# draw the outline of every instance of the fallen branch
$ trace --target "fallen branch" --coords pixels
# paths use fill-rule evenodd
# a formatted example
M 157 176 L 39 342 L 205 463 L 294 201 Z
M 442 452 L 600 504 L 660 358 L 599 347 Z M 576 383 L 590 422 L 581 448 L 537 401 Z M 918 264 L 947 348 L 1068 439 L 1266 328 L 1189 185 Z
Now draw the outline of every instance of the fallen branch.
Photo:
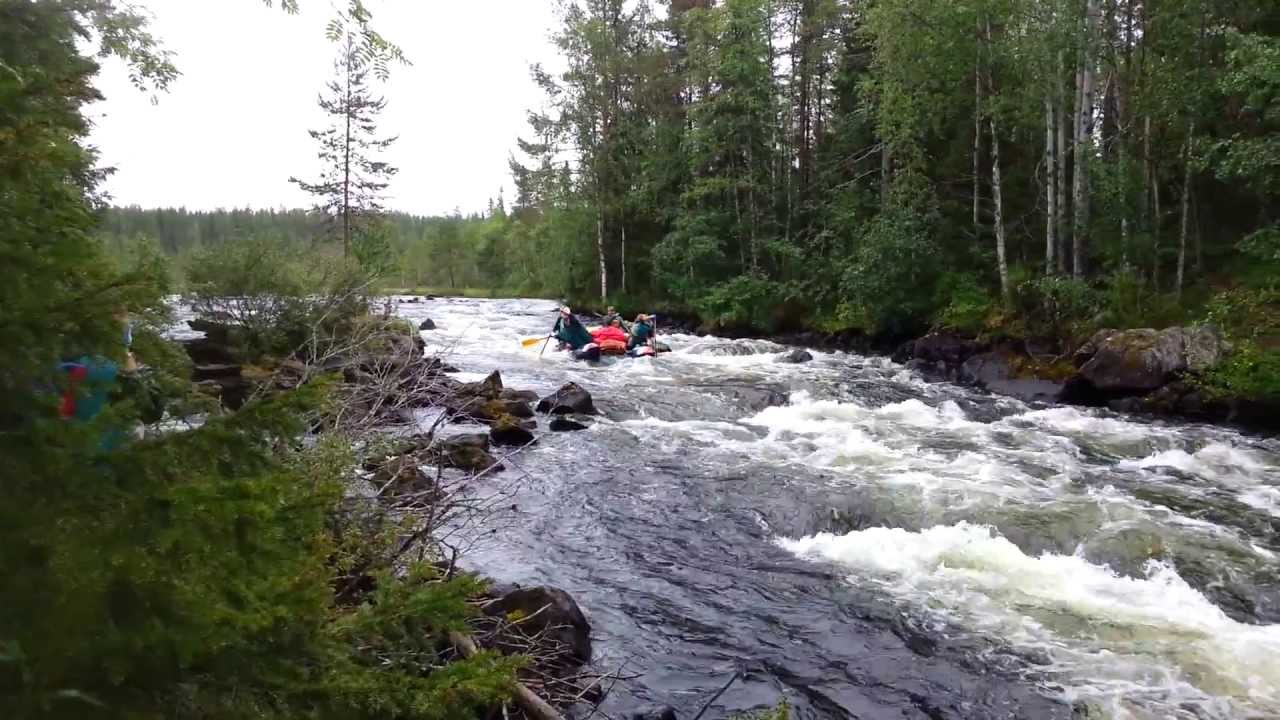
M 740 673 L 736 671 L 727 683 L 704 704 L 698 713 L 694 716 L 693 720 L 699 720 L 711 706 L 738 678 Z
M 536 720 L 564 720 L 563 715 L 518 680 L 514 688 L 515 701 L 523 710 Z M 469 658 L 475 656 L 479 651 L 473 640 L 459 632 L 453 631 L 449 633 L 450 641 L 465 657 Z

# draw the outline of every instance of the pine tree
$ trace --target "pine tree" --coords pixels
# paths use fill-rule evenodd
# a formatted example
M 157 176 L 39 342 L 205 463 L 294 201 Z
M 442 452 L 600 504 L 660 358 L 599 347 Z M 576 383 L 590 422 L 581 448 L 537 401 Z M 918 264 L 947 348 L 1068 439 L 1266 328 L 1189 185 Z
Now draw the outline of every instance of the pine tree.
M 392 145 L 397 138 L 378 138 L 377 133 L 378 117 L 387 104 L 385 98 L 373 96 L 369 76 L 371 68 L 369 58 L 352 33 L 348 32 L 342 42 L 339 58 L 335 63 L 336 78 L 327 84 L 328 95 L 318 97 L 318 105 L 332 120 L 332 125 L 322 130 L 312 130 L 308 133 L 319 145 L 318 157 L 324 167 L 318 180 L 310 183 L 291 176 L 290 181 L 317 198 L 316 210 L 325 217 L 335 234 L 340 233 L 344 256 L 351 256 L 353 239 L 363 223 L 382 214 L 381 195 L 398 169 L 378 159 L 377 155 Z

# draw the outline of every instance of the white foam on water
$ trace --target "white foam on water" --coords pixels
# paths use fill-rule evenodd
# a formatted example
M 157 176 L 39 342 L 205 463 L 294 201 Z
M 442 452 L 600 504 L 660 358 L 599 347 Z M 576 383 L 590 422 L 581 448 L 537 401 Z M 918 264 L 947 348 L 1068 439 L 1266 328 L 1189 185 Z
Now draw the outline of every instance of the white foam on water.
M 1099 417 L 1087 411 L 1083 411 L 1077 408 L 1064 406 L 1030 411 L 1008 419 L 1029 421 L 1048 430 L 1070 435 L 1107 436 L 1129 440 L 1146 438 L 1158 432 L 1158 428 L 1118 419 Z
M 1121 461 L 1119 468 L 1157 472 L 1170 467 L 1236 492 L 1240 501 L 1280 518 L 1280 469 L 1270 467 L 1252 452 L 1226 442 L 1214 441 L 1193 452 L 1178 448 L 1162 451 L 1141 459 Z
M 798 539 L 779 538 L 776 544 L 804 559 L 836 562 L 850 571 L 850 583 L 876 583 L 916 608 L 930 608 L 949 622 L 1050 655 L 1050 674 L 1076 692 L 1095 695 L 1102 688 L 1138 693 L 1167 709 L 1184 702 L 1213 705 L 1216 697 L 1228 698 L 1237 711 L 1280 713 L 1280 625 L 1247 625 L 1231 619 L 1168 565 L 1149 561 L 1144 578 L 1124 577 L 1075 555 L 1046 554 L 1032 558 L 988 527 L 961 523 L 912 532 L 896 528 L 872 528 L 841 535 L 823 533 Z M 1119 706 L 1125 697 L 1095 698 Z

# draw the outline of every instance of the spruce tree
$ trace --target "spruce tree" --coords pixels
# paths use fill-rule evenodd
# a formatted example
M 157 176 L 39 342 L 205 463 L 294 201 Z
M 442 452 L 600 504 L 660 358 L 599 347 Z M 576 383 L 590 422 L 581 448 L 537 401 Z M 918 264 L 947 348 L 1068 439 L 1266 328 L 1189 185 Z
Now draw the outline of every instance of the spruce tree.
M 396 137 L 380 138 L 377 133 L 378 117 L 387 104 L 385 98 L 373 95 L 369 75 L 376 66 L 364 45 L 357 44 L 355 35 L 347 31 L 341 42 L 340 54 L 335 64 L 336 78 L 327 84 L 327 94 L 318 97 L 318 105 L 332 120 L 326 129 L 307 131 L 319 146 L 318 158 L 324 166 L 320 178 L 312 183 L 292 176 L 289 180 L 316 198 L 316 210 L 325 217 L 333 233 L 341 236 L 344 256 L 351 256 L 353 239 L 359 230 L 382 213 L 381 196 L 398 169 L 376 157 L 394 143 Z

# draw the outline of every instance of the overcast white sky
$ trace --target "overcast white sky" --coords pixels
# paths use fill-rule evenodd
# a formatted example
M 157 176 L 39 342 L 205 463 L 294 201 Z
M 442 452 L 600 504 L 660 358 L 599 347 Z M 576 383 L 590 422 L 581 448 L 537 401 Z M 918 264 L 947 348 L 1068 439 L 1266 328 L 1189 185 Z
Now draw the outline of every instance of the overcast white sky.
M 264 6 L 260 0 L 140 0 L 154 14 L 153 30 L 173 52 L 182 75 L 154 106 L 150 96 L 133 89 L 121 64 L 107 61 L 97 84 L 107 99 L 90 108 L 95 124 L 90 140 L 101 150 L 102 162 L 118 169 L 105 186 L 116 204 L 191 208 L 309 206 L 312 201 L 287 181 L 290 174 L 310 178 L 318 171 L 314 143 L 305 132 L 326 122 L 314 102 L 324 83 L 331 78 L 335 46 L 324 39 L 323 27 L 332 14 L 330 0 L 302 0 L 303 12 L 295 17 Z M 529 63 L 558 64 L 547 36 L 555 19 L 553 0 L 370 0 L 378 30 L 403 47 L 414 66 L 394 68 L 391 81 L 381 88 L 388 101 L 381 128 L 400 139 L 384 157 L 401 169 L 388 191 L 387 207 L 424 214 L 480 210 L 504 186 L 508 200 L 514 195 L 507 164 L 517 136 L 526 134 L 525 111 L 542 106 L 544 97 L 529 78 Z

